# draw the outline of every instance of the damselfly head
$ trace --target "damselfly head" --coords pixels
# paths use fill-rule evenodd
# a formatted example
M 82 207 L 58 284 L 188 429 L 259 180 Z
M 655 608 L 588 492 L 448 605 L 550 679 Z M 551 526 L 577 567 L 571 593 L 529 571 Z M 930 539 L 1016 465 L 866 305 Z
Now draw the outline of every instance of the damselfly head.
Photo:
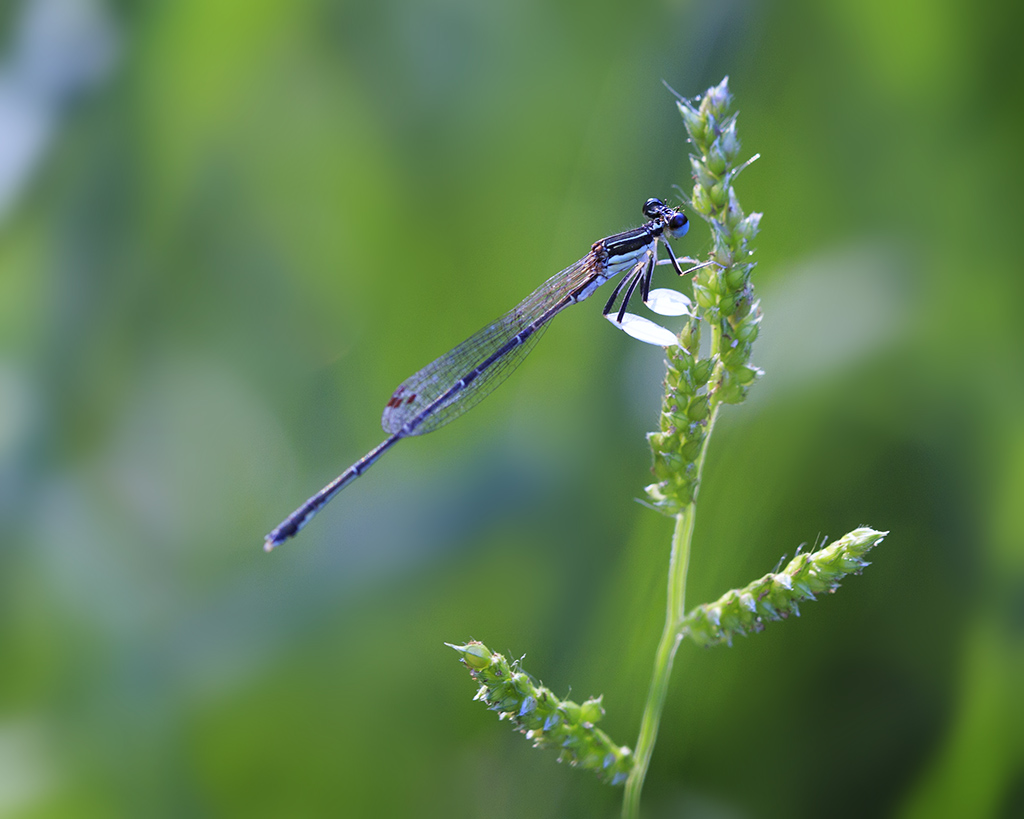
M 688 229 L 688 219 L 680 210 L 666 206 L 660 199 L 652 198 L 646 201 L 642 210 L 646 217 L 653 220 L 659 220 L 670 237 L 677 238 L 685 234 Z

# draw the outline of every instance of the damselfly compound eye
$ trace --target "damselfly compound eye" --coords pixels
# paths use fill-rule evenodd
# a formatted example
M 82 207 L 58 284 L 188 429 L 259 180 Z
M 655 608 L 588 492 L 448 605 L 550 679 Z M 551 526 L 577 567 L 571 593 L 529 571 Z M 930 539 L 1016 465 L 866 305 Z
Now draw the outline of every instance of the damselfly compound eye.
M 664 204 L 660 199 L 652 198 L 647 200 L 643 206 L 642 211 L 645 216 L 651 219 L 655 218 L 661 212 L 666 208 Z
M 688 221 L 687 217 L 683 214 L 677 211 L 668 221 L 668 229 L 674 233 L 678 232 L 686 228 Z

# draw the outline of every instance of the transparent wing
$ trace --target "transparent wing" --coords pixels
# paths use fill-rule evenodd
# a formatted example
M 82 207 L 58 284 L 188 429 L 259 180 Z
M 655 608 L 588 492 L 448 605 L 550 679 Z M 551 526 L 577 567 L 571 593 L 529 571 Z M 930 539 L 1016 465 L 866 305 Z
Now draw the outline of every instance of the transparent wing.
M 475 406 L 509 376 L 533 348 L 545 328 L 548 320 L 575 300 L 574 293 L 595 277 L 596 259 L 589 255 L 550 278 L 513 309 L 410 377 L 397 388 L 383 411 L 382 427 L 394 435 L 468 375 L 480 370 L 470 383 L 433 407 L 430 413 L 411 434 L 424 434 L 440 428 Z M 495 354 L 526 330 L 532 330 L 526 338 L 489 363 Z
M 404 382 L 395 392 L 382 414 L 382 425 L 387 432 L 396 433 L 488 357 L 493 350 L 500 349 L 503 344 L 515 337 L 522 328 L 503 319 L 485 328 Z M 475 406 L 503 381 L 527 356 L 541 336 L 546 325 L 542 325 L 525 340 L 493 363 L 470 383 L 433 408 L 429 416 L 414 429 L 413 435 L 425 434 L 440 428 Z

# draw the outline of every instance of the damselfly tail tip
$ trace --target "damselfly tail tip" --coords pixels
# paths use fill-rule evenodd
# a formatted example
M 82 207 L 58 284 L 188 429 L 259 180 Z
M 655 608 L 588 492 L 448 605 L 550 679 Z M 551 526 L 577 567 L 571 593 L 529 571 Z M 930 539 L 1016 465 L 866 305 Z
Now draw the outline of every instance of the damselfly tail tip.
M 266 553 L 270 553 L 279 543 L 271 535 L 267 535 L 264 544 L 263 548 Z

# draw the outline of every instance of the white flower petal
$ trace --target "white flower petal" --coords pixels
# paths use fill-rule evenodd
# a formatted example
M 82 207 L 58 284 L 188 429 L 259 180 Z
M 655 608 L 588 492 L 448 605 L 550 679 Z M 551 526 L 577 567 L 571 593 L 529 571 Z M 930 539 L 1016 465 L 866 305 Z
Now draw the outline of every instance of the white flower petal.
M 691 301 L 686 295 L 671 289 L 661 288 L 650 291 L 646 305 L 649 309 L 661 315 L 669 316 L 690 315 Z
M 614 313 L 606 316 L 611 323 L 625 332 L 632 337 L 643 342 L 657 346 L 664 347 L 675 346 L 678 342 L 676 335 L 666 328 L 638 315 L 626 313 L 620 323 Z

